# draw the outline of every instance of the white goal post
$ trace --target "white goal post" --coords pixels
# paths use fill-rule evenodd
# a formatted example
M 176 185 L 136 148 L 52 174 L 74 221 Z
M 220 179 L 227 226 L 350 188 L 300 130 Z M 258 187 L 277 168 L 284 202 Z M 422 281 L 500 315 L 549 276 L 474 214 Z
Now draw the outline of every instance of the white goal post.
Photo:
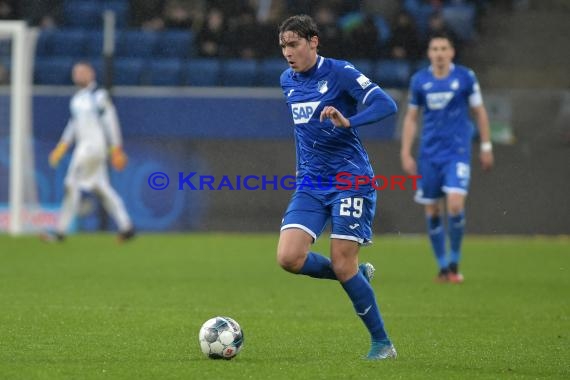
M 25 208 L 26 203 L 34 199 L 37 205 L 37 199 L 34 175 L 34 157 L 32 145 L 31 113 L 31 93 L 35 46 L 37 32 L 27 26 L 25 21 L 0 21 L 0 38 L 11 41 L 10 77 L 9 94 L 10 103 L 9 114 L 10 165 L 9 170 L 9 197 L 8 201 L 9 209 L 9 223 L 8 230 L 10 234 L 17 235 L 25 233 L 25 214 L 29 211 Z

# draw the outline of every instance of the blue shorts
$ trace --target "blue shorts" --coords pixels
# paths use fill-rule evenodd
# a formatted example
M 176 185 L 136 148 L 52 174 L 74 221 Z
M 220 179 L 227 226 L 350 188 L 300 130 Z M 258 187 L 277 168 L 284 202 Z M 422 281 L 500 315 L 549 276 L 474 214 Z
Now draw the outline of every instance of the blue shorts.
M 376 191 L 372 190 L 364 193 L 351 191 L 317 192 L 295 191 L 286 211 L 282 222 L 281 231 L 291 228 L 299 228 L 311 235 L 314 241 L 320 236 L 330 219 L 331 225 L 331 238 L 355 241 L 362 245 L 372 244 L 372 223 L 375 212 L 376 202 Z
M 449 193 L 457 193 L 467 195 L 470 179 L 470 163 L 464 159 L 453 159 L 443 163 L 430 162 L 429 160 L 420 160 L 418 166 L 418 174 L 422 176 L 418 183 L 418 189 L 415 195 L 415 201 L 422 204 L 433 204 Z

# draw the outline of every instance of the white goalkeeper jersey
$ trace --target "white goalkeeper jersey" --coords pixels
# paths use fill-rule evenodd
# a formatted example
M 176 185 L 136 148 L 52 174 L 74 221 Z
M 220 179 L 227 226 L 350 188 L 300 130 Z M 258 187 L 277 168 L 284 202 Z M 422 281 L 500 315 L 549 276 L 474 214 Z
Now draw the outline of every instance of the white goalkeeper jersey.
M 89 150 L 92 154 L 102 155 L 106 154 L 108 146 L 113 146 L 122 145 L 122 141 L 119 123 L 114 105 L 112 103 L 106 90 L 98 87 L 95 82 L 78 91 L 70 100 L 70 118 L 60 140 L 70 145 L 75 142 L 77 151 Z

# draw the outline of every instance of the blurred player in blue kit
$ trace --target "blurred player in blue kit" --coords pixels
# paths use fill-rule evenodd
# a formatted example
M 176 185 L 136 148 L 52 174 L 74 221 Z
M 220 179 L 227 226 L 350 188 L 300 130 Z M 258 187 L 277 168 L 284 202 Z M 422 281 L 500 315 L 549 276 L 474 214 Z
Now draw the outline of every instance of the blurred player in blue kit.
M 372 237 L 372 222 L 375 211 L 376 192 L 370 183 L 346 190 L 337 189 L 336 175 L 341 172 L 373 178 L 374 174 L 367 154 L 359 138 L 358 127 L 376 122 L 396 113 L 397 107 L 394 100 L 349 62 L 318 56 L 319 30 L 313 19 L 305 14 L 287 18 L 279 27 L 279 42 L 284 56 L 290 67 L 280 75 L 281 86 L 293 119 L 297 161 L 297 186 L 283 218 L 277 252 L 277 262 L 287 271 L 316 278 L 338 280 L 353 303 L 355 310 L 371 334 L 371 347 L 366 358 L 373 360 L 395 358 L 396 351 L 388 336 L 370 282 L 375 269 L 370 263 L 358 264 L 359 246 L 370 244 Z M 330 258 L 310 251 L 312 245 L 330 221 L 331 227 Z M 367 106 L 357 114 L 357 103 Z M 325 181 L 327 186 L 314 185 Z
M 473 125 L 470 115 L 470 110 L 476 122 L 481 142 L 480 149 L 480 161 L 484 170 L 490 169 L 494 163 L 488 118 L 476 76 L 470 69 L 453 63 L 454 49 L 452 40 L 446 34 L 436 34 L 431 36 L 428 48 L 428 55 L 431 65 L 417 72 L 411 79 L 408 109 L 404 119 L 401 150 L 401 161 L 404 171 L 411 175 L 420 174 L 421 178 L 415 198 L 416 202 L 424 205 L 428 231 L 433 251 L 440 269 L 435 282 L 463 283 L 463 276 L 459 271 L 459 264 L 461 257 L 461 247 L 465 224 L 465 204 L 470 178 L 471 145 L 473 132 Z M 411 153 L 421 109 L 423 112 L 423 125 L 417 165 Z M 447 226 L 449 237 L 449 256 L 446 251 L 446 232 L 441 218 L 446 207 L 447 211 Z M 445 198 L 445 207 L 441 202 Z

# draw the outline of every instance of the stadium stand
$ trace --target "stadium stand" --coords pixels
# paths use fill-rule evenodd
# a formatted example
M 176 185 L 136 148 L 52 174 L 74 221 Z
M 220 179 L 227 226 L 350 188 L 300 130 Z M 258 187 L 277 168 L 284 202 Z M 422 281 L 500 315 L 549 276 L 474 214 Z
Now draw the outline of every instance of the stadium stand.
M 215 58 L 198 58 L 190 60 L 186 65 L 185 72 L 185 80 L 184 84 L 188 86 L 215 86 L 220 85 L 221 61 Z
M 183 68 L 183 63 L 182 59 L 173 58 L 169 59 L 163 59 L 150 61 L 147 72 L 146 84 L 160 86 L 180 86 L 183 82 L 182 78 Z
M 380 60 L 375 67 L 373 78 L 381 87 L 390 87 L 401 88 L 407 86 L 410 75 L 412 74 L 410 61 L 402 60 Z
M 253 86 L 256 84 L 257 72 L 257 62 L 254 60 L 232 59 L 228 59 L 223 62 L 222 67 L 222 86 Z
M 231 50 L 228 44 L 217 57 L 199 57 L 196 36 L 201 24 L 197 22 L 186 28 L 147 28 L 132 24 L 133 2 L 128 0 L 62 0 L 61 21 L 57 28 L 41 30 L 36 51 L 37 63 L 35 73 L 36 84 L 70 84 L 67 76 L 59 75 L 60 63 L 72 60 L 87 59 L 93 62 L 101 58 L 103 41 L 102 30 L 102 15 L 105 10 L 112 10 L 116 13 L 115 56 L 115 85 L 200 86 L 279 86 L 278 76 L 286 67 L 276 46 L 275 51 L 256 51 L 250 59 L 237 58 L 223 53 Z M 370 14 L 363 5 L 344 12 L 335 8 L 335 12 L 339 12 L 336 25 L 341 34 L 350 32 L 371 15 L 378 34 L 378 43 L 370 57 L 357 55 L 352 56 L 347 52 L 334 57 L 353 62 L 362 72 L 368 73 L 386 87 L 406 87 L 413 69 L 425 63 L 421 59 L 418 63 L 415 57 L 395 60 L 389 53 L 389 45 L 393 31 L 392 20 L 380 14 Z M 452 0 L 433 1 L 415 0 L 401 0 L 401 9 L 408 12 L 416 24 L 419 43 L 425 41 L 430 17 L 437 13 L 441 15 L 450 29 L 463 41 L 472 41 L 477 35 L 477 5 L 486 1 Z M 233 15 L 227 13 L 225 22 L 230 24 Z M 53 73 L 42 72 L 53 69 Z

